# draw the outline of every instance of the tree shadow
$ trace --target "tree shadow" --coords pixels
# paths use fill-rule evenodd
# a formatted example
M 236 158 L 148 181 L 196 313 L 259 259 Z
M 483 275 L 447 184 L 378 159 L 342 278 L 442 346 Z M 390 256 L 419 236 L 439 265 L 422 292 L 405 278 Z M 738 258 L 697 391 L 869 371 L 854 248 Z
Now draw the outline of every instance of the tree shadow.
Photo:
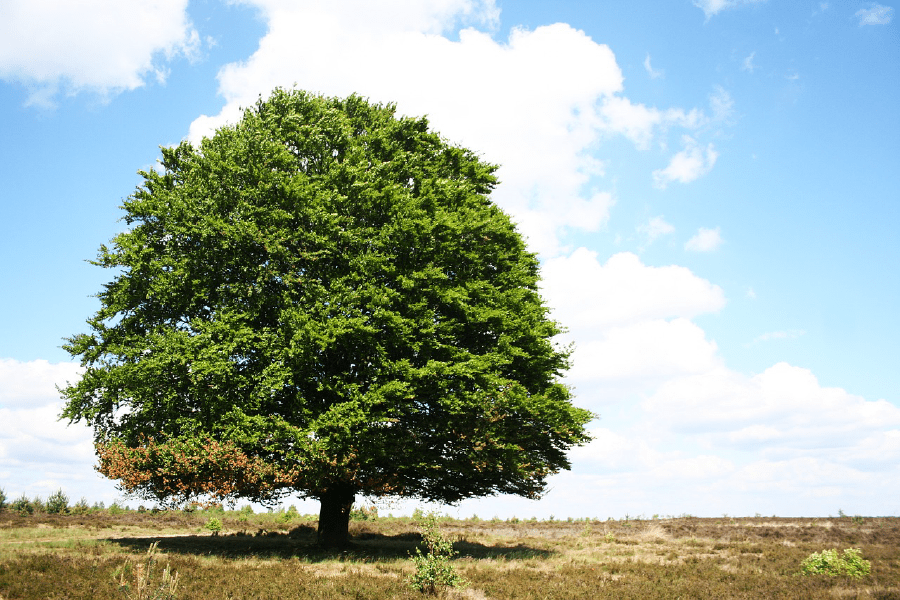
M 261 558 L 299 559 L 305 562 L 317 562 L 337 560 L 358 561 L 391 561 L 408 559 L 421 544 L 421 536 L 417 533 L 406 532 L 392 535 L 369 532 L 363 532 L 351 536 L 351 545 L 341 549 L 323 549 L 316 546 L 316 528 L 308 525 L 301 525 L 288 532 L 261 530 L 254 532 L 243 532 L 224 535 L 197 535 L 151 536 L 127 538 L 109 538 L 105 540 L 136 553 L 144 552 L 152 543 L 157 542 L 159 550 L 172 554 L 187 556 L 213 556 L 230 559 Z M 453 543 L 459 558 L 515 560 L 534 558 L 546 558 L 553 555 L 553 551 L 530 547 L 521 543 L 515 546 L 487 545 L 462 539 Z

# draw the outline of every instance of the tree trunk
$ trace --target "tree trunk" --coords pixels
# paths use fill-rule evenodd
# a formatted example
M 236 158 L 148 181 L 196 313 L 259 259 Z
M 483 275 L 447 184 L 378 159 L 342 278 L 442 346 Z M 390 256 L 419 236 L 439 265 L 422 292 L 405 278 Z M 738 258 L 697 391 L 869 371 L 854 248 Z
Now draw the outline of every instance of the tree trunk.
M 355 497 L 354 489 L 344 486 L 335 486 L 325 491 L 320 497 L 320 513 L 318 523 L 317 540 L 318 546 L 325 548 L 334 548 L 345 547 L 349 545 L 349 523 L 350 513 Z

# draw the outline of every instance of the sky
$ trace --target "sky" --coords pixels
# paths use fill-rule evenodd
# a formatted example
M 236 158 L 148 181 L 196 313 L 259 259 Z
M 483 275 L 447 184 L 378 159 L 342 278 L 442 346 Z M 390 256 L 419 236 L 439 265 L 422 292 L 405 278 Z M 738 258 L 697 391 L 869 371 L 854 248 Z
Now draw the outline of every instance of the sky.
M 570 452 L 572 470 L 550 477 L 547 495 L 536 501 L 510 496 L 468 500 L 439 510 L 456 516 L 508 517 L 746 516 L 900 515 L 900 234 L 900 36 L 895 5 L 860 1 L 713 0 L 629 1 L 375 0 L 4 0 L 0 5 L 0 318 L 0 486 L 9 498 L 64 492 L 92 503 L 122 498 L 114 483 L 97 475 L 90 428 L 58 420 L 62 405 L 56 387 L 79 377 L 79 366 L 61 347 L 64 338 L 88 330 L 84 321 L 100 307 L 95 295 L 112 274 L 86 262 L 123 228 L 121 203 L 141 181 L 136 171 L 154 167 L 163 146 L 202 139 L 279 85 L 335 96 L 359 94 L 377 102 L 395 102 L 400 114 L 428 117 L 433 130 L 500 166 L 493 200 L 509 214 L 541 260 L 544 297 L 576 349 L 566 382 L 574 388 L 576 405 L 593 410 L 592 442 Z M 416 501 L 381 502 L 382 512 L 408 513 Z

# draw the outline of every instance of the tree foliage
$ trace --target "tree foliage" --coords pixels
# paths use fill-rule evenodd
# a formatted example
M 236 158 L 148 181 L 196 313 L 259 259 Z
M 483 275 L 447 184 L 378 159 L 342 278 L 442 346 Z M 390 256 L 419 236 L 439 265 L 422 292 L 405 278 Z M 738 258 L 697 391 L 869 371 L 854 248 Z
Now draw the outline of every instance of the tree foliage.
M 100 470 L 132 494 L 177 503 L 198 495 L 268 502 L 288 493 L 323 499 L 338 490 L 345 503 L 356 495 L 404 495 L 445 502 L 498 493 L 539 496 L 549 474 L 568 468 L 565 450 L 588 440 L 584 427 L 592 414 L 571 404 L 569 390 L 558 380 L 568 365 L 569 351 L 551 342 L 560 331 L 538 293 L 539 266 L 508 217 L 490 199 L 495 167 L 430 131 L 426 118 L 398 118 L 392 105 L 376 105 L 359 97 L 325 98 L 298 91 L 278 90 L 246 111 L 238 124 L 224 127 L 195 147 L 186 142 L 162 150 L 161 169 L 139 172 L 144 181 L 124 203 L 126 230 L 100 249 L 95 264 L 115 272 L 98 296 L 102 307 L 88 322 L 90 331 L 68 338 L 64 347 L 86 367 L 81 379 L 60 390 L 67 402 L 62 417 L 93 425 Z

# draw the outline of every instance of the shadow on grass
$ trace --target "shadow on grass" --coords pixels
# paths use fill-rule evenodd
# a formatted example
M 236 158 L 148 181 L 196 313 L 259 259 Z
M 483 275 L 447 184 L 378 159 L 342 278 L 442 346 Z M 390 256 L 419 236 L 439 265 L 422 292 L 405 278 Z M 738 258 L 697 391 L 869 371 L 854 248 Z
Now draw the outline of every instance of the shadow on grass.
M 166 553 L 190 556 L 212 556 L 231 559 L 252 558 L 294 558 L 309 562 L 340 560 L 356 561 L 385 560 L 406 560 L 422 540 L 419 534 L 406 532 L 394 535 L 366 532 L 351 536 L 351 545 L 345 549 L 335 550 L 324 550 L 315 545 L 316 529 L 304 524 L 287 533 L 260 529 L 255 532 L 244 532 L 220 536 L 206 535 L 153 536 L 128 538 L 112 538 L 105 540 L 136 553 L 144 552 L 153 542 L 159 542 L 158 548 Z M 461 558 L 515 560 L 550 557 L 554 552 L 521 544 L 514 546 L 491 546 L 462 540 L 454 543 L 454 548 Z

